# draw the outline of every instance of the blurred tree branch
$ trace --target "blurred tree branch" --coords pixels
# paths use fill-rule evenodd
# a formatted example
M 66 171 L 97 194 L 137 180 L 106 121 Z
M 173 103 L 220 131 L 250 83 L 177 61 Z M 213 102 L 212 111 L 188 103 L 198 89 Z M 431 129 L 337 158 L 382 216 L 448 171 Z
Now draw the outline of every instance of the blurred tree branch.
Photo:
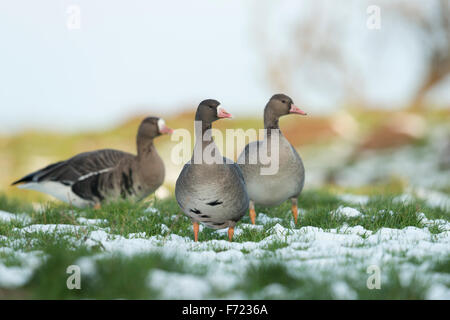
M 342 43 L 343 38 L 348 30 L 343 27 L 345 20 L 347 16 L 341 12 L 331 12 L 336 7 L 329 7 L 330 1 L 303 1 L 299 16 L 293 24 L 288 33 L 281 36 L 289 42 L 289 49 L 276 51 L 270 34 L 269 21 L 271 15 L 279 11 L 280 3 L 258 2 L 258 15 L 253 26 L 256 43 L 265 63 L 267 77 L 272 87 L 287 92 L 293 91 L 292 84 L 295 77 L 301 76 L 308 81 L 319 84 L 334 81 L 334 87 L 339 87 L 346 102 L 363 105 L 367 102 L 364 96 L 364 71 L 359 69 L 347 55 Z M 417 1 L 375 1 L 382 9 L 382 19 L 394 19 L 407 24 L 414 33 L 414 37 L 425 52 L 425 70 L 419 85 L 410 98 L 412 109 L 419 110 L 424 108 L 424 99 L 431 89 L 450 75 L 450 0 L 435 0 L 425 4 L 435 10 L 432 15 L 427 15 L 424 11 L 423 2 Z M 300 16 L 306 9 L 308 14 Z
M 450 74 L 450 9 L 449 0 L 437 0 L 434 17 L 427 16 L 417 7 L 408 2 L 404 2 L 399 5 L 394 5 L 393 8 L 420 31 L 418 34 L 422 39 L 418 39 L 426 45 L 427 55 L 427 69 L 420 86 L 413 97 L 411 105 L 412 109 L 419 110 L 424 108 L 424 100 L 427 93 Z
M 290 44 L 288 50 L 274 51 L 266 23 L 271 15 L 277 8 L 278 2 L 274 3 L 266 2 L 258 3 L 258 16 L 254 25 L 254 33 L 259 51 L 262 55 L 266 65 L 266 74 L 272 87 L 284 92 L 292 92 L 292 78 L 298 75 L 302 75 L 309 80 L 313 81 L 318 85 L 325 85 L 325 82 L 334 81 L 334 85 L 338 86 L 344 93 L 345 98 L 349 100 L 358 101 L 362 99 L 360 95 L 363 82 L 361 75 L 346 58 L 345 53 L 341 50 L 340 35 L 345 32 L 341 27 L 341 21 L 338 16 L 331 14 L 326 14 L 326 1 L 312 1 L 308 3 L 308 8 L 311 12 L 302 19 L 298 19 L 292 28 L 290 34 L 283 34 L 288 40 Z M 302 94 L 297 92 L 296 97 Z

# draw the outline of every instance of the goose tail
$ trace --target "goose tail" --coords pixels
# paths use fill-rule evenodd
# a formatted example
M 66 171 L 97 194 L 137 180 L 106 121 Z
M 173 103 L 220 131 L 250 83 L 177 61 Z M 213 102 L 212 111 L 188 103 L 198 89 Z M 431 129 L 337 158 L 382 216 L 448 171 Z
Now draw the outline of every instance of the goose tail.
M 63 162 L 58 162 L 53 164 L 52 164 L 44 168 L 31 173 L 11 183 L 11 186 L 18 185 L 35 182 L 39 182 L 46 174 L 50 172 Z

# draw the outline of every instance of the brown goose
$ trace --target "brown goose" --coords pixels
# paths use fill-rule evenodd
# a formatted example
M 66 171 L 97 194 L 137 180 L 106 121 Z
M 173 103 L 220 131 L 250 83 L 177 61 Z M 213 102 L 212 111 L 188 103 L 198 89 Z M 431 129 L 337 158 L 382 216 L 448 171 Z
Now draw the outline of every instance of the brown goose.
M 199 130 L 196 130 L 196 142 L 191 160 L 184 166 L 176 182 L 175 196 L 180 207 L 185 214 L 190 217 L 193 223 L 195 241 L 198 241 L 199 222 L 210 228 L 217 229 L 228 228 L 229 241 L 233 238 L 235 224 L 244 216 L 248 208 L 249 201 L 242 174 L 238 166 L 231 160 L 223 157 L 212 139 L 211 132 L 212 122 L 222 118 L 228 118 L 232 116 L 224 110 L 216 100 L 204 100 L 198 107 L 195 118 Z M 215 161 L 205 158 L 211 154 Z
M 55 163 L 29 174 L 13 183 L 12 185 L 20 184 L 19 188 L 35 190 L 51 195 L 60 200 L 78 207 L 94 206 L 99 207 L 101 202 L 121 198 L 140 200 L 152 193 L 163 183 L 165 173 L 163 161 L 158 154 L 153 142 L 154 138 L 164 134 L 172 134 L 172 129 L 168 128 L 162 118 L 148 117 L 141 122 L 137 136 L 137 155 L 110 149 L 106 149 L 82 153 L 67 160 Z
M 284 137 L 279 128 L 279 118 L 284 115 L 295 114 L 306 115 L 306 113 L 295 106 L 291 98 L 283 94 L 274 94 L 266 105 L 264 112 L 264 117 L 265 139 L 261 141 L 255 141 L 247 145 L 240 155 L 237 162 L 242 171 L 245 179 L 250 200 L 250 218 L 254 225 L 256 216 L 254 205 L 274 206 L 283 202 L 288 199 L 291 199 L 292 205 L 292 211 L 295 223 L 297 223 L 298 212 L 297 205 L 297 199 L 303 188 L 305 176 L 303 163 L 299 155 L 286 138 Z M 272 137 L 279 148 L 278 159 L 278 169 L 275 174 L 261 175 L 261 168 L 267 167 L 267 165 L 262 164 L 259 155 L 261 149 L 265 152 L 271 149 Z M 275 129 L 275 136 L 270 136 Z

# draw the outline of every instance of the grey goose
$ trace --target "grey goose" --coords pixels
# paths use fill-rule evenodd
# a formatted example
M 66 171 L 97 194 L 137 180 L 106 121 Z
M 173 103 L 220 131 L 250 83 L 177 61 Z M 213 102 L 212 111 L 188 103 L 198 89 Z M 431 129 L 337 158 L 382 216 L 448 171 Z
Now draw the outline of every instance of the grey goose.
M 195 119 L 198 126 L 196 132 L 196 141 L 191 160 L 185 164 L 176 182 L 175 194 L 177 202 L 184 213 L 192 220 L 194 232 L 194 240 L 198 241 L 199 222 L 210 228 L 217 229 L 228 228 L 228 238 L 232 241 L 235 225 L 245 214 L 248 209 L 249 199 L 246 191 L 244 179 L 239 168 L 233 161 L 222 156 L 211 135 L 212 122 L 222 118 L 231 118 L 230 114 L 223 109 L 218 101 L 210 99 L 201 102 L 196 111 Z M 211 154 L 217 161 L 209 161 L 205 157 Z
M 81 208 L 89 206 L 99 207 L 103 201 L 123 198 L 139 200 L 144 198 L 155 191 L 164 182 L 165 170 L 164 164 L 155 147 L 153 139 L 163 134 L 172 134 L 172 129 L 168 128 L 162 118 L 148 117 L 141 122 L 137 135 L 137 155 L 111 149 L 105 149 L 81 153 L 67 160 L 51 164 L 44 168 L 31 173 L 16 181 L 11 185 L 17 185 L 21 188 L 39 191 L 50 195 L 60 200 Z
M 238 163 L 244 176 L 250 201 L 249 205 L 250 209 L 250 217 L 253 224 L 255 224 L 256 213 L 254 208 L 255 204 L 266 206 L 275 206 L 280 204 L 286 200 L 291 198 L 292 206 L 292 213 L 294 217 L 294 222 L 297 223 L 298 213 L 297 202 L 298 197 L 304 187 L 305 173 L 304 166 L 301 158 L 295 149 L 284 136 L 279 128 L 279 118 L 285 115 L 293 114 L 306 115 L 304 111 L 295 106 L 291 98 L 283 94 L 274 94 L 264 108 L 264 127 L 265 131 L 264 140 L 251 142 L 244 149 L 238 158 Z M 260 155 L 260 149 L 264 152 L 270 152 L 272 141 L 275 141 L 278 147 L 278 170 L 273 174 L 261 174 L 261 169 L 270 165 L 263 164 Z M 276 134 L 272 137 L 273 131 Z

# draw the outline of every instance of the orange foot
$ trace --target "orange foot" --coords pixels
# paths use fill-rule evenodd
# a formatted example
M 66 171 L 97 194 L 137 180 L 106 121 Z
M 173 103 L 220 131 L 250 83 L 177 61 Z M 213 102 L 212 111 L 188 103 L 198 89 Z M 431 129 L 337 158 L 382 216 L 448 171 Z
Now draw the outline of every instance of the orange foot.
M 234 233 L 234 227 L 229 227 L 228 232 L 229 241 L 232 242 L 232 240 Z
M 295 204 L 293 205 L 292 206 L 292 211 L 294 219 L 295 224 L 297 224 L 298 216 L 298 208 L 296 204 Z
M 199 225 L 198 222 L 193 222 L 194 239 L 195 242 L 199 241 L 198 240 Z
M 249 212 L 250 214 L 250 218 L 253 225 L 255 225 L 256 213 L 254 208 L 251 208 Z

